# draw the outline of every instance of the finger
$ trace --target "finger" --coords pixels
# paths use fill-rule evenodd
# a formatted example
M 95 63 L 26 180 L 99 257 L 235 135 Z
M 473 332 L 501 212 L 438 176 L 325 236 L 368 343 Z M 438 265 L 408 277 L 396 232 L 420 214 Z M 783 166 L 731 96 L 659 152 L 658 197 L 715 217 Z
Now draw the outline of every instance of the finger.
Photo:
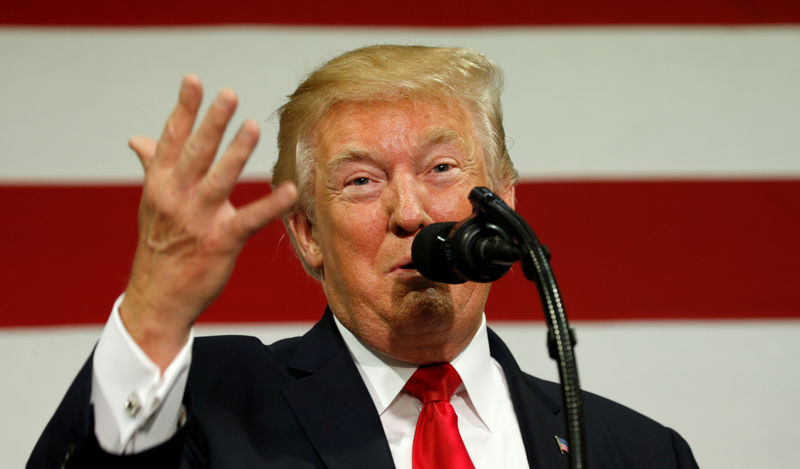
M 156 149 L 156 143 L 152 138 L 141 136 L 134 136 L 129 140 L 128 145 L 137 155 L 143 167 L 146 171 L 153 161 Z
M 242 240 L 246 239 L 254 234 L 285 211 L 294 205 L 297 199 L 297 189 L 293 182 L 285 182 L 278 187 L 269 195 L 240 208 L 237 213 L 232 225 L 233 235 Z
M 203 95 L 202 85 L 197 75 L 187 74 L 182 81 L 178 101 L 166 123 L 156 149 L 157 160 L 162 166 L 170 167 L 175 164 L 185 143 L 193 128 Z
M 227 88 L 222 90 L 212 103 L 199 127 L 188 139 L 175 166 L 177 180 L 189 183 L 193 183 L 203 177 L 213 161 L 225 130 L 231 117 L 237 106 L 237 97 L 233 91 Z
M 236 182 L 258 141 L 260 131 L 257 123 L 252 120 L 246 120 L 222 157 L 205 175 L 198 190 L 198 194 L 205 202 L 220 202 L 227 199 L 235 186 Z

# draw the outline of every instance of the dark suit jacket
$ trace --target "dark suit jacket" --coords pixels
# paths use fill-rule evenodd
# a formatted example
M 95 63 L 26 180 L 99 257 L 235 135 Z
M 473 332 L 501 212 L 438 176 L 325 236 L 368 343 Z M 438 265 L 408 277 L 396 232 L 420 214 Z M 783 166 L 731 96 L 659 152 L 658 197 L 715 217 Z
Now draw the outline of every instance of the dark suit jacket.
M 85 364 L 38 442 L 26 467 L 31 468 L 77 467 L 133 467 L 149 469 L 159 467 L 266 468 L 394 468 L 391 453 L 373 402 L 349 353 L 334 324 L 330 310 L 304 337 L 283 340 L 266 347 L 253 337 L 232 336 L 196 339 L 185 400 L 190 415 L 186 425 L 169 442 L 140 454 L 125 457 L 111 456 L 100 450 L 94 437 L 92 409 L 89 400 L 91 384 L 91 359 Z M 688 445 L 677 433 L 625 407 L 587 392 L 584 399 L 589 468 L 612 468 L 672 469 L 697 467 Z M 531 468 L 539 469 L 568 469 L 568 457 L 560 452 L 554 436 L 566 437 L 559 386 L 523 373 L 502 341 L 491 330 L 489 334 L 491 354 L 504 368 Z

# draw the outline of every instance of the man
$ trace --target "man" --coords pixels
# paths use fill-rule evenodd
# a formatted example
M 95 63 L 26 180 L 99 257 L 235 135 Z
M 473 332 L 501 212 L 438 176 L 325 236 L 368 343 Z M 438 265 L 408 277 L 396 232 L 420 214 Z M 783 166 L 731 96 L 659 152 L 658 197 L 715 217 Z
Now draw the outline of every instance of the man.
M 378 45 L 349 52 L 323 65 L 305 80 L 280 110 L 279 155 L 270 196 L 236 209 L 227 199 L 258 138 L 258 125 L 247 120 L 219 161 L 212 165 L 223 132 L 235 108 L 236 96 L 227 89 L 219 93 L 197 130 L 192 132 L 202 93 L 197 77 L 185 77 L 177 104 L 158 142 L 138 136 L 130 141 L 145 170 L 138 245 L 129 285 L 115 307 L 91 360 L 84 367 L 34 450 L 28 467 L 142 467 L 148 464 L 170 467 L 399 467 L 462 467 L 567 467 L 565 432 L 557 386 L 523 374 L 501 341 L 486 328 L 483 310 L 490 289 L 488 284 L 447 285 L 428 281 L 414 269 L 409 249 L 416 233 L 430 223 L 464 219 L 472 211 L 466 195 L 475 186 L 489 186 L 513 208 L 516 174 L 506 149 L 500 108 L 501 74 L 493 62 L 471 50 Z M 247 238 L 281 213 L 302 264 L 321 283 L 329 304 L 325 315 L 305 336 L 265 346 L 253 339 L 228 337 L 192 340 L 191 325 L 222 289 Z M 612 402 L 586 394 L 588 456 L 592 467 L 697 467 L 687 445 L 675 432 Z M 425 380 L 452 384 L 431 406 L 417 384 Z M 430 432 L 427 412 L 434 407 L 447 414 L 447 426 Z M 435 369 L 447 374 L 434 380 L 420 377 Z

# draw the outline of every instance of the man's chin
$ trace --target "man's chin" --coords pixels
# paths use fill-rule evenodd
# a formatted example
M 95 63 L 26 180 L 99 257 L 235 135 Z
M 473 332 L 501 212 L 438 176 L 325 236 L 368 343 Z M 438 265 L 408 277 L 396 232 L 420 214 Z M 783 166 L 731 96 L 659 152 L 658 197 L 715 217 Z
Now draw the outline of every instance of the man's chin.
M 456 315 L 454 303 L 448 285 L 434 282 L 424 279 L 425 284 L 416 281 L 412 288 L 408 288 L 411 285 L 403 285 L 407 288 L 398 288 L 393 293 L 392 303 L 393 315 L 396 320 L 395 329 L 404 330 L 410 333 L 427 330 L 431 328 L 437 329 L 450 327 Z

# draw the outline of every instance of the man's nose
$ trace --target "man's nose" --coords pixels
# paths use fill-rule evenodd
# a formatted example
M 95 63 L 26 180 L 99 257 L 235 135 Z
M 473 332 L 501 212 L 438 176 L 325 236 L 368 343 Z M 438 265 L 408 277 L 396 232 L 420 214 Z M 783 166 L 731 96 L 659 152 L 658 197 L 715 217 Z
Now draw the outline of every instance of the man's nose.
M 389 230 L 400 236 L 408 236 L 413 235 L 422 227 L 433 222 L 426 210 L 427 200 L 426 201 L 427 194 L 422 184 L 406 178 L 405 180 L 397 181 L 390 193 L 389 210 L 390 210 L 389 225 Z

